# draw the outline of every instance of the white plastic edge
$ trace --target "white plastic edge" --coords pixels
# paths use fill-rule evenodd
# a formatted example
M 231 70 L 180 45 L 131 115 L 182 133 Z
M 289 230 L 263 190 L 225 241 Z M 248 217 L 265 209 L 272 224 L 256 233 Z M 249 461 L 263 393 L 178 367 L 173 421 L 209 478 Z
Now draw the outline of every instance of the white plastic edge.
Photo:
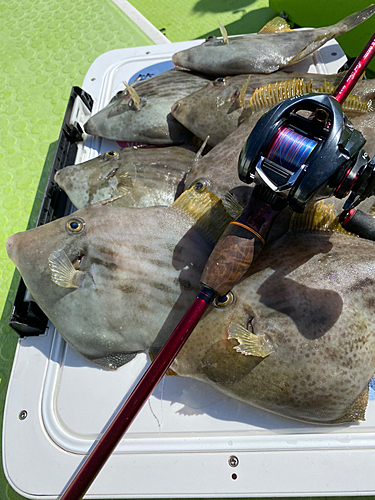
M 144 32 L 152 40 L 157 44 L 161 44 L 172 43 L 166 37 L 137 10 L 126 0 L 111 0 Z

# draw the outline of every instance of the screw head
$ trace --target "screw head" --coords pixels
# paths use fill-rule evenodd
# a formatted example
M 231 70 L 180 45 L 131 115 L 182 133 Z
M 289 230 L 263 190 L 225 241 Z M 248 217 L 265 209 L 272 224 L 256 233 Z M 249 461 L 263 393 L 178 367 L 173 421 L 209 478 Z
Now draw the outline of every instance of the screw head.
M 230 467 L 237 467 L 239 463 L 239 459 L 236 456 L 232 455 L 234 456 L 230 456 L 228 460 L 228 463 Z
M 28 414 L 26 410 L 22 410 L 19 414 L 18 416 L 19 420 L 24 420 L 26 419 Z

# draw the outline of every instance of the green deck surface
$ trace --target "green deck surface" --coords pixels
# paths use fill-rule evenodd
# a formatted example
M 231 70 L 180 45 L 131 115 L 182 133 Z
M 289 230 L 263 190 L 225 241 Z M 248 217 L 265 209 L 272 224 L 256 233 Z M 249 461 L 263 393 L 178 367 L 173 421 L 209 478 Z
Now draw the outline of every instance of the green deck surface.
M 34 225 L 71 88 L 74 84 L 80 86 L 92 62 L 103 53 L 113 49 L 152 44 L 151 40 L 109 0 L 33 0 L 3 0 L 0 4 L 1 34 L 0 41 L 0 294 L 0 420 L 1 425 L 7 386 L 18 336 L 7 325 L 18 282 L 12 262 L 6 257 L 5 243 L 7 237 Z M 173 42 L 204 37 L 210 34 L 219 34 L 217 20 L 226 26 L 229 34 L 258 31 L 276 12 L 269 8 L 269 0 L 160 0 L 156 2 L 149 0 L 132 0 L 132 4 Z M 9 487 L 1 468 L 0 475 L 0 499 L 16 500 L 22 498 Z M 273 6 L 277 11 L 282 1 L 274 0 Z

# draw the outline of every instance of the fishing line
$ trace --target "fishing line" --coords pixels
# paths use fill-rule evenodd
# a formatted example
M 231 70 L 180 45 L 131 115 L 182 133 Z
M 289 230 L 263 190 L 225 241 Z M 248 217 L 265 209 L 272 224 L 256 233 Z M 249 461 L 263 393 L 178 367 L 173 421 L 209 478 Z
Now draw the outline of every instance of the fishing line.
M 281 126 L 277 131 L 272 141 L 268 150 L 267 158 L 283 167 L 294 172 L 298 170 L 305 162 L 317 144 L 317 141 L 311 139 L 294 131 L 294 130 L 285 126 Z

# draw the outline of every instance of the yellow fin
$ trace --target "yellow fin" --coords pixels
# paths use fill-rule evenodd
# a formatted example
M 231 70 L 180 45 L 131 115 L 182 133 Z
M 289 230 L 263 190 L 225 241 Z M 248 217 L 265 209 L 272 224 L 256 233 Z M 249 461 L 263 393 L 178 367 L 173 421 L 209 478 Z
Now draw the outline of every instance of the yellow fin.
M 151 362 L 153 362 L 160 350 L 161 349 L 157 349 L 151 348 L 148 351 L 148 357 L 149 357 Z M 177 376 L 177 374 L 174 370 L 169 367 L 165 373 L 165 375 L 170 376 Z
M 228 44 L 229 42 L 227 31 L 225 27 L 218 21 L 218 23 L 223 40 L 224 45 L 225 44 Z
M 314 203 L 310 202 L 306 207 L 302 214 L 293 213 L 290 220 L 289 229 L 294 232 L 303 231 L 323 231 L 341 233 L 353 236 L 353 234 L 346 231 L 341 225 L 333 210 L 333 205 L 325 205 L 323 200 Z
M 273 19 L 264 25 L 258 33 L 271 33 L 288 32 L 293 31 L 290 27 L 286 20 L 278 16 Z
M 329 423 L 335 424 L 352 422 L 361 421 L 365 421 L 365 415 L 368 403 L 369 390 L 369 386 L 367 385 L 351 405 L 349 405 L 345 412 L 343 416 Z
M 263 86 L 256 89 L 249 101 L 248 107 L 254 112 L 264 108 L 273 106 L 278 103 L 288 98 L 308 93 L 313 92 L 312 81 L 305 83 L 303 79 L 296 78 L 287 80 Z
M 249 355 L 264 358 L 271 354 L 273 351 L 270 344 L 266 339 L 265 335 L 256 335 L 251 332 L 242 326 L 236 323 L 231 322 L 229 326 L 228 331 L 228 339 L 234 339 L 240 342 L 238 346 L 233 347 L 236 351 L 241 353 L 245 355 Z
M 238 102 L 238 107 L 242 107 L 244 106 L 246 90 L 247 90 L 251 76 L 251 74 L 250 73 L 247 79 L 243 85 L 239 94 L 236 99 L 237 104 Z
M 228 213 L 233 219 L 234 220 L 238 219 L 239 217 L 242 213 L 244 209 L 244 208 L 235 198 L 230 192 L 227 192 L 222 200 L 225 209 Z
M 342 104 L 342 108 L 344 112 L 357 112 L 364 113 L 370 111 L 370 107 L 369 104 L 363 101 L 357 96 L 351 93 L 349 95 Z M 323 85 L 319 88 L 317 92 L 332 94 L 336 88 L 335 86 L 326 81 L 325 81 Z
M 198 180 L 187 190 L 182 193 L 174 202 L 171 206 L 189 215 L 205 233 L 212 243 L 216 243 L 218 239 L 228 224 L 233 220 L 225 209 L 220 199 L 214 194 L 209 191 L 205 186 L 205 182 Z
M 48 264 L 51 271 L 51 280 L 57 285 L 64 288 L 79 288 L 79 280 L 83 277 L 84 273 L 74 268 L 74 267 L 64 250 L 56 250 L 49 256 L 48 260 Z
M 124 86 L 125 84 L 126 89 L 132 100 L 132 103 L 137 110 L 141 109 L 140 108 L 140 99 L 134 87 L 130 86 L 126 81 L 123 81 Z M 129 106 L 131 106 L 131 101 L 129 101 Z

